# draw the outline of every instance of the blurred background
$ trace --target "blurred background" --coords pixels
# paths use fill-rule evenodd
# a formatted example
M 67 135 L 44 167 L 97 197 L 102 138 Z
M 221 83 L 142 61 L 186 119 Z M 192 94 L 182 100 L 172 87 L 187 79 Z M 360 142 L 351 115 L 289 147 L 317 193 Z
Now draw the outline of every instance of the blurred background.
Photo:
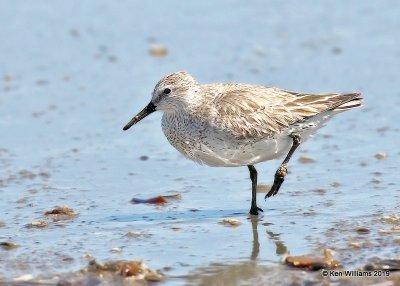
M 141 258 L 153 268 L 164 271 L 169 285 L 212 285 L 227 278 L 222 273 L 237 273 L 231 284 L 276 285 L 284 275 L 288 281 L 322 279 L 319 274 L 294 272 L 282 265 L 282 256 L 290 253 L 296 255 L 320 251 L 323 246 L 336 249 L 346 269 L 363 268 L 372 257 L 399 258 L 398 233 L 382 236 L 382 217 L 398 214 L 400 205 L 398 174 L 399 157 L 400 53 L 400 3 L 396 1 L 199 1 L 21 1 L 0 0 L 0 7 L 0 228 L 0 240 L 12 242 L 20 246 L 10 251 L 0 250 L 0 279 L 7 281 L 28 273 L 35 279 L 78 270 L 86 265 L 85 254 L 104 260 Z M 247 217 L 250 195 L 250 182 L 246 168 L 208 168 L 188 161 L 169 145 L 161 130 L 161 114 L 155 113 L 127 132 L 121 132 L 125 123 L 148 103 L 154 86 L 163 75 L 180 70 L 188 70 L 200 83 L 237 82 L 276 86 L 291 90 L 314 93 L 331 92 L 362 92 L 366 101 L 364 108 L 343 113 L 328 123 L 315 138 L 304 145 L 291 164 L 291 173 L 279 195 L 265 202 L 259 197 L 265 215 L 257 223 L 261 251 L 254 257 L 254 225 Z M 146 198 L 166 194 L 181 194 L 182 199 L 162 207 L 129 204 L 132 197 Z M 73 220 L 54 222 L 42 214 L 58 205 L 67 205 L 80 214 Z M 259 166 L 259 181 L 269 185 L 279 162 L 268 162 Z M 224 217 L 237 217 L 243 224 L 237 228 L 227 228 L 217 223 Z M 376 247 L 361 247 L 356 254 L 349 246 L 354 242 L 361 245 L 368 240 Z M 127 239 L 125 235 L 132 230 L 146 234 L 145 238 Z M 36 221 L 49 222 L 43 230 L 31 225 Z M 367 236 L 360 236 L 356 229 L 365 226 L 369 228 Z M 111 248 L 120 248 L 120 253 L 111 252 Z M 212 274 L 213 280 L 203 281 Z

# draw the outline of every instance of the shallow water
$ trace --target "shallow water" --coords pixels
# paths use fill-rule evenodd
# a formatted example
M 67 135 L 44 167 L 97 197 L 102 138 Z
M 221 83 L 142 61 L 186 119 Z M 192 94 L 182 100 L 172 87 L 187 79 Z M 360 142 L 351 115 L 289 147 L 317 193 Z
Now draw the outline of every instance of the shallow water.
M 0 249 L 0 280 L 9 281 L 24 274 L 55 283 L 51 278 L 57 275 L 65 277 L 87 265 L 88 254 L 101 261 L 142 259 L 148 266 L 166 275 L 163 285 L 278 285 L 337 282 L 336 278 L 323 278 L 320 272 L 301 271 L 285 266 L 282 261 L 285 255 L 322 254 L 322 248 L 332 248 L 347 271 L 362 268 L 374 257 L 400 259 L 399 232 L 389 230 L 399 226 L 383 221 L 382 217 L 399 214 L 400 200 L 398 169 L 400 160 L 398 119 L 400 110 L 399 73 L 400 4 L 392 1 L 337 1 L 333 4 L 311 1 L 269 1 L 255 1 L 251 5 L 238 1 L 200 2 L 196 3 L 125 1 L 116 3 L 104 0 L 83 2 L 19 1 L 0 2 L 0 103 L 0 241 L 10 241 L 20 246 L 11 250 Z M 178 70 L 188 70 L 201 82 L 235 81 L 277 86 L 306 92 L 361 91 L 365 98 L 365 107 L 338 115 L 318 132 L 318 136 L 302 145 L 290 163 L 288 176 L 278 196 L 264 201 L 262 192 L 257 199 L 265 214 L 256 221 L 246 215 L 250 206 L 250 184 L 247 168 L 210 168 L 188 161 L 168 144 L 160 128 L 160 114 L 154 114 L 127 132 L 122 132 L 123 125 L 149 101 L 153 85 L 162 75 Z M 53 222 L 43 214 L 58 205 L 67 205 L 80 214 L 72 220 Z M 182 199 L 160 206 L 129 203 L 133 197 L 144 198 L 169 194 L 181 194 Z M 271 184 L 278 160 L 257 165 L 260 184 Z M 378 280 L 400 280 L 394 271 L 389 278 L 340 278 L 343 285 L 371 285 Z M 166 57 L 154 57 L 147 52 L 155 43 L 168 48 Z M 218 223 L 229 216 L 242 222 L 237 228 Z M 27 227 L 32 221 L 49 220 L 47 228 Z M 374 158 L 379 151 L 387 156 L 381 160 Z M 127 236 L 128 232 L 141 232 L 137 238 Z M 314 162 L 305 164 L 301 157 L 313 158 Z

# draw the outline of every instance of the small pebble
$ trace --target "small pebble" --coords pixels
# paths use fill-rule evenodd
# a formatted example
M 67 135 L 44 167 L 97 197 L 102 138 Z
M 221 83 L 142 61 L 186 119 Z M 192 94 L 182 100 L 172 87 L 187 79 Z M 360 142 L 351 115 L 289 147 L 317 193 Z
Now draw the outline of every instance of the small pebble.
M 26 282 L 32 280 L 34 278 L 32 274 L 25 274 L 23 275 L 22 275 L 13 279 L 13 281 L 18 282 Z
M 350 246 L 356 249 L 359 249 L 361 247 L 360 244 L 361 243 L 355 242 L 350 242 L 349 245 Z
M 361 228 L 357 228 L 356 231 L 357 233 L 362 234 L 366 234 L 370 233 L 370 230 L 369 229 L 364 227 L 359 227 Z
M 27 225 L 28 229 L 30 227 L 40 228 L 44 228 L 48 227 L 48 222 L 43 220 L 36 220 L 38 221 L 34 221 Z
M 386 158 L 387 157 L 386 153 L 382 152 L 377 152 L 379 153 L 376 153 L 374 157 L 378 160 L 382 160 Z
M 319 189 L 315 189 L 312 191 L 321 195 L 325 195 L 326 191 L 326 190 L 321 188 Z
M 142 234 L 141 232 L 131 231 L 130 231 L 125 235 L 128 237 L 135 238 L 141 236 Z
M 44 178 L 49 178 L 50 176 L 50 174 L 46 172 L 40 172 L 38 175 Z
M 89 253 L 85 253 L 82 257 L 83 259 L 88 260 L 92 260 L 93 259 L 93 255 Z
M 373 184 L 379 184 L 382 182 L 380 180 L 376 179 L 372 179 L 371 182 Z
M 111 251 L 111 252 L 116 253 L 121 253 L 121 248 L 115 247 L 116 248 L 112 248 Z
M 309 163 L 313 163 L 316 161 L 310 157 L 304 156 L 300 156 L 302 157 L 299 157 L 298 161 L 301 163 L 307 164 Z
M 228 219 L 224 219 L 220 222 L 218 223 L 228 226 L 236 227 L 240 225 L 242 223 L 239 220 L 232 218 Z
M 337 188 L 338 187 L 342 185 L 338 182 L 332 182 L 330 185 L 335 188 Z
M 18 247 L 18 245 L 12 242 L 6 241 L 2 241 L 4 242 L 0 242 L 0 247 L 5 250 L 11 250 L 17 247 Z
M 69 220 L 75 218 L 79 214 L 76 212 L 71 208 L 67 206 L 56 206 L 54 209 L 47 211 L 43 214 L 46 216 L 52 217 L 52 218 L 54 222 L 64 220 Z
M 151 56 L 159 58 L 164 57 L 168 54 L 168 50 L 163 46 L 158 44 L 157 45 L 153 45 L 150 49 L 149 52 Z

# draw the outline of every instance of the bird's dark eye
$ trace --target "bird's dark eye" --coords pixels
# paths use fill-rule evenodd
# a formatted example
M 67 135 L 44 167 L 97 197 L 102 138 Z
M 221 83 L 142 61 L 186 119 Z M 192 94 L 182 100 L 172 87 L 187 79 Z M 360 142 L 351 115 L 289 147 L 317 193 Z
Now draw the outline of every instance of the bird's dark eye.
M 171 89 L 167 88 L 165 89 L 164 89 L 163 93 L 165 94 L 169 94 L 171 91 Z

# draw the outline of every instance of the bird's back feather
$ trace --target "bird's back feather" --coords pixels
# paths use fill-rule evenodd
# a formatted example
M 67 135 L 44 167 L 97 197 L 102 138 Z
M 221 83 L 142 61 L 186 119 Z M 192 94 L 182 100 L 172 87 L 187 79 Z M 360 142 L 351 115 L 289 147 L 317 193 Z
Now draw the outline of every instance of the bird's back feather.
M 291 125 L 303 122 L 312 117 L 318 114 L 333 110 L 342 111 L 350 109 L 361 105 L 362 101 L 361 93 L 351 93 L 341 94 L 337 93 L 323 94 L 306 94 L 293 92 L 277 88 L 243 84 L 214 84 L 212 85 L 202 85 L 202 91 L 208 96 L 207 100 L 210 105 L 209 114 L 212 118 L 213 125 L 222 130 L 229 130 L 233 135 L 239 139 L 251 138 L 255 139 L 273 137 L 280 133 Z

